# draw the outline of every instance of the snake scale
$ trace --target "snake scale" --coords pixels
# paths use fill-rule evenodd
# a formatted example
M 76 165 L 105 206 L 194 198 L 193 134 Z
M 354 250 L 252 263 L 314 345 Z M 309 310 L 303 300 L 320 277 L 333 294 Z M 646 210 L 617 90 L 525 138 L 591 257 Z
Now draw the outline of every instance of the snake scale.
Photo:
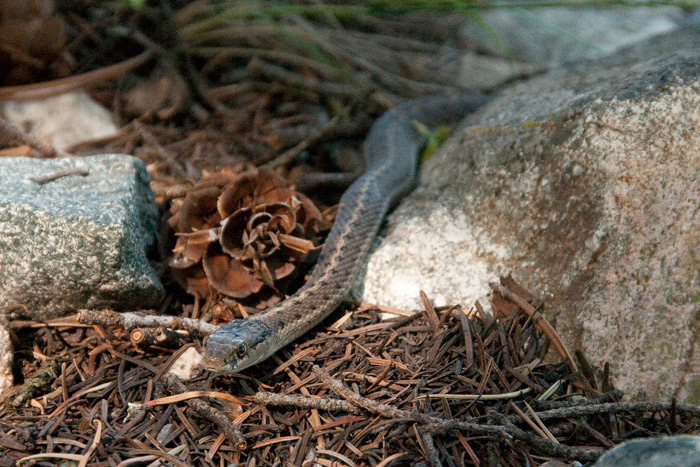
M 485 99 L 475 93 L 424 97 L 401 104 L 383 115 L 373 125 L 364 144 L 367 171 L 343 193 L 334 223 L 309 280 L 295 293 L 275 306 L 246 318 L 231 321 L 209 336 L 204 351 L 204 368 L 220 373 L 235 373 L 263 361 L 280 349 L 303 335 L 329 315 L 346 297 L 386 213 L 395 202 L 411 190 L 415 182 L 417 155 L 424 140 L 414 128 L 415 121 L 431 126 L 454 122 L 476 109 Z

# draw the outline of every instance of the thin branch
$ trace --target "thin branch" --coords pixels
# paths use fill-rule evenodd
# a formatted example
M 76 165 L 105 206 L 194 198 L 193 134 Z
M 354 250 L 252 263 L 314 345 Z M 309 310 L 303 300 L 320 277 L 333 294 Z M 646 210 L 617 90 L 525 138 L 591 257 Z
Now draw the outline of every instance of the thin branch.
M 185 401 L 198 415 L 211 422 L 216 424 L 233 444 L 234 449 L 243 450 L 247 448 L 247 443 L 239 427 L 222 412 L 212 407 L 208 404 L 200 399 L 189 399 Z M 172 374 L 166 374 L 161 380 L 172 393 L 184 393 L 188 391 L 187 387 L 182 382 L 178 377 Z
M 118 326 L 130 330 L 141 327 L 151 327 L 175 329 L 183 329 L 200 336 L 205 336 L 214 332 L 219 329 L 218 325 L 210 324 L 199 320 L 174 316 L 159 316 L 151 314 L 157 312 L 148 310 L 140 312 L 130 312 L 120 313 L 113 310 L 99 310 L 83 309 L 78 312 L 76 316 L 78 322 L 84 324 L 108 326 Z
M 357 414 L 361 412 L 359 409 L 349 402 L 344 400 L 305 396 L 280 394 L 264 391 L 260 391 L 254 395 L 254 401 L 262 405 L 283 406 L 289 406 L 301 408 L 318 409 L 331 412 L 338 411 L 342 411 L 350 413 Z

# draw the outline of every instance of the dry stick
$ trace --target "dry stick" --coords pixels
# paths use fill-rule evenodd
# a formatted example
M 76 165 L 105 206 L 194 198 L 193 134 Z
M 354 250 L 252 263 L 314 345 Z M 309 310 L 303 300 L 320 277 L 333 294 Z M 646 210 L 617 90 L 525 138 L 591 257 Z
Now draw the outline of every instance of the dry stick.
M 221 100 L 222 99 L 230 98 L 256 90 L 256 83 L 249 81 L 245 81 L 243 82 L 235 82 L 231 84 L 217 86 L 209 88 L 209 93 L 213 98 Z M 268 83 L 257 82 L 257 86 L 266 86 Z
M 197 55 L 213 59 L 206 66 L 211 67 L 213 62 L 215 62 L 232 57 L 241 58 L 261 57 L 261 58 L 285 63 L 300 68 L 308 68 L 329 80 L 338 81 L 343 79 L 342 74 L 337 69 L 325 64 L 325 63 L 292 53 L 276 50 L 271 50 L 262 48 L 242 47 L 193 47 L 190 51 L 193 55 Z M 202 70 L 205 75 L 207 70 Z
M 341 46 L 337 48 L 343 59 L 349 62 L 356 67 L 364 69 L 376 77 L 379 84 L 389 89 L 402 95 L 417 96 L 427 94 L 438 94 L 452 92 L 458 90 L 452 85 L 447 85 L 439 84 L 427 81 L 420 81 L 407 78 L 398 74 L 387 71 L 385 67 L 378 63 L 373 63 L 372 60 L 361 57 L 362 53 L 354 53 L 350 52 L 353 48 L 359 52 L 364 46 L 360 44 L 356 44 L 352 38 L 348 38 Z M 430 78 L 427 75 L 423 78 Z M 410 58 L 406 61 L 410 62 Z
M 217 330 L 220 326 L 207 323 L 199 320 L 172 316 L 157 316 L 147 313 L 154 313 L 154 311 L 132 312 L 119 313 L 112 310 L 97 310 L 83 309 L 77 313 L 76 318 L 79 323 L 86 324 L 108 326 L 118 326 L 129 330 L 141 327 L 153 327 L 177 329 L 183 329 L 197 335 L 204 336 L 211 334 Z
M 349 402 L 345 400 L 294 395 L 289 395 L 273 393 L 264 391 L 260 391 L 254 395 L 254 401 L 262 405 L 283 406 L 290 406 L 299 408 L 318 409 L 331 412 L 336 411 L 343 411 L 355 414 L 362 413 L 359 409 Z
M 449 431 L 455 429 L 462 429 L 471 431 L 481 434 L 497 434 L 507 439 L 511 438 L 502 426 L 495 426 L 472 423 L 455 420 L 446 420 L 436 417 L 424 414 L 420 412 L 404 410 L 368 399 L 343 386 L 343 384 L 329 375 L 327 372 L 315 364 L 312 368 L 315 375 L 336 394 L 344 398 L 352 404 L 365 410 L 371 413 L 392 419 L 407 419 L 428 425 L 433 425 L 442 427 L 439 431 Z
M 314 81 L 296 73 L 291 72 L 281 67 L 267 63 L 256 57 L 248 63 L 248 69 L 252 72 L 262 76 L 276 80 L 285 84 L 290 87 L 315 92 L 322 95 L 328 95 L 346 98 L 356 98 L 362 95 L 364 91 L 356 86 L 322 81 Z
M 602 394 L 600 390 L 601 386 L 599 384 L 592 366 L 587 360 L 581 349 L 575 349 L 575 356 L 581 368 L 582 379 L 585 386 L 585 390 L 588 395 L 600 396 Z
M 303 395 L 310 396 L 311 394 L 306 386 L 302 381 L 291 368 L 286 368 L 285 371 L 288 377 L 295 385 L 299 385 L 299 389 Z M 321 424 L 321 420 L 317 410 L 312 408 L 310 417 L 308 419 L 309 423 L 315 431 Z M 279 357 L 276 355 L 273 358 L 279 366 L 283 363 Z
M 544 454 L 554 457 L 562 457 L 568 460 L 575 460 L 589 462 L 595 461 L 599 458 L 603 451 L 596 451 L 568 446 L 561 444 L 556 444 L 520 429 L 511 424 L 505 416 L 495 413 L 493 416 L 495 422 L 503 423 L 507 431 L 515 438 L 520 440 L 533 447 Z
M 571 368 L 572 372 L 578 372 L 579 370 L 573 358 L 563 343 L 557 332 L 545 318 L 538 312 L 525 300 L 516 294 L 500 284 L 493 282 L 489 284 L 492 289 L 506 299 L 517 305 L 527 314 L 531 317 L 539 329 L 546 334 L 549 339 L 563 358 L 567 359 Z
M 587 405 L 595 405 L 612 402 L 619 402 L 622 398 L 624 394 L 621 390 L 613 390 L 596 398 L 562 401 L 537 400 L 531 401 L 531 404 L 539 410 L 543 411 L 548 410 L 582 406 Z
M 240 429 L 222 412 L 215 409 L 200 399 L 188 399 L 186 402 L 198 415 L 211 422 L 216 424 L 234 445 L 234 449 L 243 450 L 247 447 L 247 443 Z M 166 374 L 162 379 L 163 382 L 170 391 L 174 393 L 183 393 L 187 392 L 187 388 L 178 377 L 172 374 Z
M 82 457 L 78 464 L 78 467 L 86 467 L 88 464 L 90 458 L 99 444 L 101 443 L 101 440 L 103 428 L 103 422 L 99 419 L 94 420 L 96 427 L 95 434 L 93 440 L 88 449 Z
M 599 442 L 603 446 L 607 448 L 611 448 L 615 445 L 613 442 L 601 433 L 593 428 L 590 424 L 582 420 L 580 420 L 575 424 Z M 675 431 L 673 430 L 670 432 L 675 433 Z
M 442 51 L 448 49 L 457 53 L 461 52 L 461 49 L 443 44 L 438 44 L 431 42 L 425 42 L 418 39 L 414 39 L 404 36 L 393 36 L 382 33 L 377 33 L 354 30 L 350 31 L 318 28 L 330 38 L 343 40 L 345 36 L 351 35 L 355 38 L 364 39 L 370 43 L 379 44 L 389 49 L 400 52 L 424 53 L 432 56 L 436 56 Z
M 522 402 L 526 407 L 529 412 L 533 417 L 534 421 L 539 427 L 549 440 L 550 439 L 553 443 L 559 444 L 558 440 L 554 436 L 542 421 L 536 414 L 530 405 L 525 401 Z
M 349 401 L 349 402 L 370 412 L 388 418 L 398 418 L 412 420 L 424 424 L 420 429 L 432 434 L 442 433 L 457 430 L 463 430 L 478 434 L 496 435 L 506 440 L 519 439 L 533 446 L 540 451 L 547 454 L 587 462 L 597 460 L 601 452 L 561 445 L 528 433 L 512 424 L 507 417 L 503 416 L 498 417 L 497 421 L 502 421 L 508 426 L 479 424 L 454 420 L 447 420 L 417 412 L 400 409 L 368 399 L 353 392 L 318 366 L 314 365 L 312 369 L 315 375 L 333 392 Z
M 70 91 L 86 86 L 98 83 L 125 73 L 138 67 L 144 64 L 154 56 L 154 52 L 150 49 L 136 56 L 124 61 L 88 72 L 82 74 L 74 75 L 70 77 L 26 85 L 14 86 L 0 87 L 0 101 L 14 100 L 12 101 L 41 99 Z
M 206 105 L 225 116 L 231 117 L 234 113 L 231 109 L 209 93 L 208 87 L 204 80 L 192 63 L 189 54 L 184 53 L 179 56 L 171 52 L 152 40 L 140 31 L 133 32 L 133 38 L 157 52 L 164 59 L 167 66 L 170 71 L 177 73 L 177 68 L 174 64 L 182 61 L 186 73 L 183 77 L 193 91 L 202 101 Z M 176 43 L 176 47 L 182 50 L 187 50 L 187 47 L 180 36 L 178 29 L 174 24 L 172 13 L 167 5 L 167 3 L 163 2 L 169 25 L 169 30 L 174 33 L 174 38 Z
M 608 403 L 578 406 L 551 410 L 536 413 L 541 420 L 572 417 L 584 415 L 598 415 L 608 413 L 631 412 L 648 412 L 671 411 L 674 402 L 617 402 L 615 403 Z M 700 407 L 692 404 L 677 404 L 676 408 L 679 413 L 686 413 L 696 417 L 700 417 Z
M 266 158 L 261 158 L 255 161 L 256 165 L 260 165 L 264 163 L 268 166 L 275 168 L 285 165 L 291 162 L 300 154 L 309 147 L 324 139 L 334 132 L 342 123 L 348 121 L 348 116 L 355 106 L 364 99 L 360 96 L 347 106 L 345 107 L 326 124 L 320 129 L 312 133 L 296 145 L 268 162 L 264 162 Z
M 92 325 L 79 323 L 75 320 L 75 316 L 71 316 L 64 318 L 55 318 L 47 321 L 27 320 L 13 320 L 9 323 L 9 327 L 12 329 L 41 328 L 71 327 L 89 327 Z
M 407 91 L 418 95 L 422 93 L 443 93 L 447 90 L 445 86 L 437 85 L 430 83 L 420 83 L 386 71 L 383 67 L 359 56 L 362 55 L 367 55 L 367 52 L 371 53 L 371 49 L 361 47 L 365 53 L 355 54 L 346 52 L 355 41 L 348 42 L 346 37 L 343 45 L 336 46 L 328 37 L 323 35 L 321 31 L 315 29 L 308 23 L 300 18 L 296 18 L 297 23 L 303 32 L 301 35 L 307 40 L 313 43 L 326 53 L 338 59 L 351 66 L 367 71 L 381 83 L 393 91 L 404 95 Z M 384 53 L 379 52 L 379 57 Z
M 24 406 L 28 401 L 36 396 L 47 392 L 55 380 L 59 377 L 62 364 L 70 359 L 68 356 L 58 356 L 44 361 L 39 368 L 31 377 L 27 378 L 19 389 L 10 406 L 16 409 Z
M 669 426 L 672 433 L 675 433 L 677 430 L 677 420 L 676 422 L 677 414 L 677 401 L 675 397 L 672 400 L 672 405 L 671 409 L 669 413 L 669 417 L 670 421 Z
M 158 346 L 162 348 L 180 348 L 183 344 L 183 339 L 185 336 L 167 328 L 138 328 L 131 331 L 130 335 L 130 339 L 133 344 L 141 347 L 154 346 Z
M 509 401 L 509 407 L 514 410 L 519 417 L 524 421 L 542 438 L 546 439 L 547 437 L 544 431 L 531 419 L 520 409 L 516 405 Z
M 265 164 L 266 165 L 272 168 L 283 166 L 293 161 L 297 156 L 331 132 L 346 115 L 344 112 L 335 116 L 323 127 L 315 131 L 296 145 Z
M 89 171 L 82 169 L 71 169 L 57 172 L 53 174 L 37 178 L 29 179 L 38 185 L 42 185 L 52 181 L 54 181 L 64 177 L 71 176 L 85 176 L 89 175 Z
M 565 422 L 560 422 L 553 426 L 550 430 L 554 436 L 566 438 L 571 438 L 574 432 L 580 428 L 580 421 L 567 421 Z
M 434 442 L 432 435 L 426 431 L 422 431 L 417 428 L 415 430 L 419 435 L 422 443 L 421 443 L 427 455 L 428 459 L 433 467 L 442 467 L 442 462 L 440 461 L 439 452 L 436 448 Z

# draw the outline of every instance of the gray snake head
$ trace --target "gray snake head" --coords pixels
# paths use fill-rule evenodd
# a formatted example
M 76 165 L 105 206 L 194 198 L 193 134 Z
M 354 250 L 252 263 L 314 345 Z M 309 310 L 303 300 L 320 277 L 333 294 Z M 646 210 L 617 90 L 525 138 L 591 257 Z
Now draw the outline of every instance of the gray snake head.
M 203 366 L 208 370 L 223 374 L 236 373 L 257 363 L 269 357 L 269 338 L 272 333 L 268 326 L 260 321 L 252 319 L 241 320 L 237 319 L 223 326 L 207 339 L 204 351 Z

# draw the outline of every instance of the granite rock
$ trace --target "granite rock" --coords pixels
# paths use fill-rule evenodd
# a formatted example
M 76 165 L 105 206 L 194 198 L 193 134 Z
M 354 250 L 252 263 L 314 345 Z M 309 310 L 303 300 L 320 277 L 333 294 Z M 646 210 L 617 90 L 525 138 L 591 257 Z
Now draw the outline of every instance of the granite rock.
M 640 439 L 628 441 L 617 446 L 607 452 L 592 467 L 700 467 L 700 436 L 682 435 L 657 438 Z
M 66 149 L 81 142 L 116 135 L 117 129 L 110 111 L 97 102 L 84 91 L 81 90 L 37 100 L 0 102 L 0 114 L 9 122 L 40 140 L 49 144 L 58 149 Z
M 12 387 L 13 383 L 12 363 L 13 361 L 13 349 L 12 340 L 10 335 L 10 331 L 6 317 L 0 317 L 0 393 Z
M 480 13 L 480 21 L 466 21 L 460 34 L 475 48 L 490 55 L 516 59 L 519 63 L 538 64 L 547 68 L 583 59 L 600 58 L 624 47 L 638 43 L 653 36 L 672 32 L 687 18 L 682 8 L 671 6 L 661 8 L 653 7 L 607 7 L 594 6 L 587 8 L 562 8 L 558 7 L 529 9 L 525 8 L 495 9 Z
M 507 82 L 527 76 L 533 76 L 564 63 L 606 56 L 622 48 L 657 35 L 673 31 L 685 23 L 691 23 L 697 19 L 679 7 L 651 8 L 601 7 L 596 6 L 572 9 L 559 7 L 530 9 L 524 8 L 496 9 L 480 12 L 478 21 L 472 17 L 466 20 L 460 30 L 460 41 L 472 51 L 462 55 L 459 69 L 455 76 L 458 84 L 462 87 L 470 89 L 489 90 L 500 87 Z
M 633 397 L 639 390 L 654 398 L 676 397 L 695 402 L 700 402 L 700 321 L 697 317 L 700 283 L 700 201 L 700 48 L 700 27 L 695 26 L 636 45 L 600 60 L 583 62 L 507 88 L 476 114 L 422 167 L 420 186 L 392 215 L 384 239 L 370 258 L 364 275 L 356 285 L 355 295 L 365 301 L 403 308 L 419 307 L 418 292 L 422 288 L 438 305 L 460 303 L 468 307 L 489 293 L 488 283 L 507 273 L 547 300 L 546 314 L 572 350 L 579 347 L 595 365 L 611 362 L 614 382 Z
M 19 158 L 0 158 L 0 310 L 17 312 L 35 319 L 46 319 L 72 313 L 80 308 L 110 307 L 118 310 L 156 306 L 163 294 L 163 288 L 147 256 L 157 241 L 157 212 L 148 183 L 149 178 L 142 162 L 131 156 L 114 154 L 75 158 L 43 159 Z M 69 175 L 41 184 L 33 181 L 46 176 L 74 170 L 86 171 L 87 175 Z

